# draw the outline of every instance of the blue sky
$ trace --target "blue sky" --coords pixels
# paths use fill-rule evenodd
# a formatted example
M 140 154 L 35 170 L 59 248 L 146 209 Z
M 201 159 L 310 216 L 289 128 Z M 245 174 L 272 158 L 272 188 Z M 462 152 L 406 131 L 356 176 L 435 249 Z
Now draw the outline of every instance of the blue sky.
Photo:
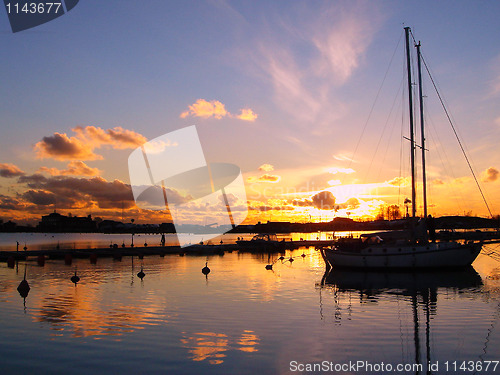
M 29 175 L 42 167 L 64 169 L 71 159 L 38 158 L 34 145 L 57 132 L 72 137 L 76 126 L 94 126 L 105 130 L 117 127 L 133 131 L 149 139 L 192 124 L 197 125 L 208 161 L 226 161 L 239 165 L 249 178 L 259 175 L 259 165 L 270 164 L 281 181 L 272 188 L 303 185 L 324 172 L 312 173 L 328 167 L 352 167 L 356 173 L 343 176 L 342 184 L 381 183 L 399 176 L 400 129 L 384 126 L 402 76 L 402 39 L 393 63 L 394 73 L 389 74 L 352 163 L 338 160 L 340 155 L 352 156 L 394 50 L 402 34 L 403 24 L 411 27 L 416 38 L 422 41 L 424 54 L 447 101 L 479 175 L 489 168 L 500 168 L 497 146 L 500 133 L 500 44 L 499 3 L 462 1 L 314 1 L 233 2 L 217 1 L 103 1 L 81 0 L 77 7 L 63 17 L 30 30 L 12 34 L 5 11 L 0 15 L 1 61 L 0 119 L 2 131 L 0 163 L 13 164 Z M 101 169 L 100 176 L 109 181 L 117 179 L 128 183 L 127 158 L 132 148 L 112 146 L 109 142 L 98 149 L 102 160 L 83 160 L 89 167 Z M 454 174 L 438 166 L 433 179 L 457 179 L 469 174 L 448 128 L 435 143 L 436 148 L 451 148 L 446 155 Z M 231 114 L 219 119 L 180 115 L 199 99 L 221 102 Z M 12 179 L 1 179 L 3 194 L 21 194 L 23 188 Z M 253 121 L 243 121 L 235 117 L 243 109 L 251 109 L 258 117 Z M 485 184 L 485 189 L 494 198 L 496 179 Z M 391 145 L 382 140 L 374 153 L 382 132 L 390 136 Z M 328 187 L 321 177 L 315 186 L 318 191 Z M 432 119 L 436 127 L 444 122 L 441 114 Z M 484 210 L 475 202 L 473 211 L 484 215 Z M 436 105 L 431 103 L 429 94 L 429 114 L 434 115 Z

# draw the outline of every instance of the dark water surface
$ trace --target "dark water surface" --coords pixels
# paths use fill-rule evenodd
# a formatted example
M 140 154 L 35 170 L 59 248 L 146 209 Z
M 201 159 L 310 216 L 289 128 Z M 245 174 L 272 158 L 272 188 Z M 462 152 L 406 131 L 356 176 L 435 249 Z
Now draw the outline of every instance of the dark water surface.
M 307 372 L 307 366 L 327 361 L 338 365 L 359 361 L 389 364 L 437 363 L 439 368 L 432 373 L 445 373 L 447 360 L 449 373 L 500 373 L 500 368 L 477 371 L 477 361 L 500 361 L 500 300 L 499 263 L 481 254 L 469 271 L 425 274 L 377 274 L 333 271 L 326 276 L 320 254 L 311 248 L 287 252 L 286 257 L 294 256 L 294 262 L 276 262 L 273 271 L 265 270 L 269 256 L 235 252 L 208 258 L 211 271 L 207 278 L 200 272 L 207 258 L 200 256 L 151 256 L 142 260 L 125 257 L 120 261 L 99 258 L 96 265 L 82 259 L 69 266 L 60 260 L 48 260 L 42 268 L 34 261 L 20 262 L 13 270 L 0 263 L 0 354 L 2 374 L 277 374 Z M 23 277 L 25 266 L 31 290 L 25 302 L 16 289 Z M 390 373 L 360 368 L 344 370 L 330 373 Z M 463 361 L 473 361 L 473 371 L 458 369 Z M 425 368 L 391 373 L 431 373 Z M 76 269 L 81 280 L 76 287 L 70 280 Z M 142 282 L 136 275 L 142 266 L 146 275 Z

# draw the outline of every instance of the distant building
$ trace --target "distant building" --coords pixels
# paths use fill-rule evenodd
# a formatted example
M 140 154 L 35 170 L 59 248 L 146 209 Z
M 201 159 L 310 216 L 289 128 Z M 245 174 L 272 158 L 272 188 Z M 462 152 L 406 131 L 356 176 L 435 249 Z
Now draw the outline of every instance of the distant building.
M 95 223 L 92 219 L 91 214 L 86 217 L 70 216 L 65 216 L 56 212 L 51 213 L 51 214 L 43 216 L 37 227 L 39 231 L 48 232 L 95 232 L 97 228 Z

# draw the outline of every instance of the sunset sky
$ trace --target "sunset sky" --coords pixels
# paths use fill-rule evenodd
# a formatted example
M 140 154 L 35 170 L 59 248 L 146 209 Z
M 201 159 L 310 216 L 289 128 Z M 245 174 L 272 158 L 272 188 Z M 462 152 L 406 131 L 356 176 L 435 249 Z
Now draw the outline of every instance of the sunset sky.
M 196 124 L 207 162 L 233 163 L 242 169 L 247 195 L 248 223 L 271 220 L 324 221 L 336 217 L 367 218 L 376 214 L 380 205 L 399 204 L 402 212 L 404 199 L 411 196 L 409 181 L 408 137 L 403 27 L 410 26 L 445 100 L 494 216 L 500 213 L 500 150 L 500 38 L 500 2 L 442 1 L 269 1 L 110 1 L 82 0 L 70 13 L 36 28 L 12 34 L 4 8 L 0 12 L 1 63 L 0 76 L 0 219 L 36 224 L 41 216 L 53 211 L 121 220 L 135 219 L 139 223 L 168 221 L 164 212 L 139 210 L 135 205 L 130 186 L 127 160 L 131 152 L 148 140 Z M 489 215 L 429 80 L 424 85 L 426 109 L 430 214 L 436 215 L 462 214 Z M 199 212 L 199 224 L 206 222 L 209 211 Z M 422 212 L 418 195 L 418 214 Z

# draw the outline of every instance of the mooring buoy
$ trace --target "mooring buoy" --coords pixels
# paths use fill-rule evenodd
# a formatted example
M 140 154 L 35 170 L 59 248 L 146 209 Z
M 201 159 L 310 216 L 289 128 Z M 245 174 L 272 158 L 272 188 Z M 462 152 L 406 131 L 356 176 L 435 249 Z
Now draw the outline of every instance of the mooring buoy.
M 142 281 L 145 276 L 145 273 L 143 272 L 143 268 L 141 265 L 141 269 L 140 272 L 137 273 L 137 275 Z
M 209 267 L 208 268 L 208 263 L 207 261 L 205 267 L 202 268 L 202 272 L 204 275 L 208 275 L 211 271 Z
M 80 281 L 80 277 L 78 276 L 77 275 L 77 271 L 75 267 L 75 272 L 74 277 L 73 275 L 70 279 L 75 285 L 76 287 L 76 284 Z

